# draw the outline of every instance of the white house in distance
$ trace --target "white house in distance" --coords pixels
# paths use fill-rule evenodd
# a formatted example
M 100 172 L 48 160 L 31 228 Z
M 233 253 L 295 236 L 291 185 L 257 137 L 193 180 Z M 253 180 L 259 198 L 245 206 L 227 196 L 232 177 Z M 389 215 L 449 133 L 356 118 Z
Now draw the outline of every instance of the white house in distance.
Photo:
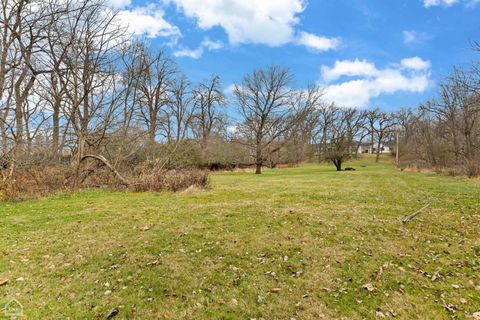
M 362 142 L 359 146 L 357 152 L 359 154 L 376 154 L 377 152 L 377 145 L 378 145 L 375 141 L 373 144 L 373 148 L 371 142 Z M 381 143 L 380 146 L 380 153 L 383 154 L 388 153 L 392 153 L 394 152 L 393 148 L 392 148 L 388 145 Z

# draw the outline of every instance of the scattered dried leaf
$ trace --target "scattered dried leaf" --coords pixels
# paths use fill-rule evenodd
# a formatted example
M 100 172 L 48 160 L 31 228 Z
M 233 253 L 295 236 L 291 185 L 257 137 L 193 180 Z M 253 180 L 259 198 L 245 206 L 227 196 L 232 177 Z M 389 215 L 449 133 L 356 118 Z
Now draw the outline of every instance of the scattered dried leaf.
M 119 310 L 118 308 L 114 308 L 107 314 L 106 318 L 107 320 L 112 318 L 116 316 L 117 314 L 118 316 Z
M 453 304 L 446 304 L 445 306 L 444 304 L 445 309 L 450 312 L 460 311 L 464 309 L 463 308 L 457 305 Z
M 148 263 L 147 262 L 147 266 L 156 266 L 160 265 L 160 260 L 158 259 L 156 259 L 152 261 Z
M 366 283 L 368 284 L 364 284 L 362 287 L 370 292 L 374 291 L 376 288 L 370 283 Z
M 6 285 L 9 281 L 7 278 L 0 278 L 0 286 Z

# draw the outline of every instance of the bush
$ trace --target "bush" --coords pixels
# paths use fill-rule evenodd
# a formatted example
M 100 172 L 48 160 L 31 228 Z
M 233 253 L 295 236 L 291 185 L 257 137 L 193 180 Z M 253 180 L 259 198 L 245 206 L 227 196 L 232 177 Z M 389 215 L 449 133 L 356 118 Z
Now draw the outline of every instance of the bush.
M 480 176 L 480 161 L 476 160 L 469 160 L 471 161 L 466 161 L 465 167 L 465 171 L 467 175 L 467 176 L 471 178 Z
M 173 169 L 171 170 L 163 170 L 153 173 L 140 175 L 130 187 L 133 191 L 175 191 L 173 192 L 184 190 L 190 187 L 206 187 L 208 183 L 208 172 L 203 170 L 193 169 Z
M 27 169 L 25 168 L 17 170 L 12 178 L 0 183 L 0 200 L 11 201 L 16 200 L 20 200 L 47 195 L 57 192 L 67 190 L 69 186 L 69 178 L 73 173 L 70 166 L 60 166 L 52 167 L 36 166 Z
M 208 182 L 208 171 L 193 168 L 173 169 L 153 170 L 144 164 L 138 166 L 134 169 L 127 173 L 122 172 L 131 184 L 128 186 L 122 185 L 114 174 L 106 167 L 97 162 L 90 162 L 86 168 L 84 167 L 79 178 L 79 188 L 91 188 L 106 187 L 113 190 L 126 189 L 133 191 L 152 191 L 156 192 L 171 191 L 175 192 L 184 190 L 190 187 L 196 187 L 203 188 L 207 186 Z M 16 170 L 13 178 L 0 183 L 0 201 L 8 201 L 23 200 L 52 194 L 73 189 L 75 169 L 71 166 L 59 166 L 42 167 L 38 166 L 28 168 L 23 168 Z
M 186 140 L 188 141 L 181 142 L 177 144 L 173 143 L 169 144 L 146 142 L 140 146 L 133 156 L 125 165 L 131 168 L 137 166 L 143 166 L 147 163 L 153 169 L 159 165 L 170 169 L 184 167 L 194 167 L 199 165 L 202 161 L 201 149 L 196 142 Z

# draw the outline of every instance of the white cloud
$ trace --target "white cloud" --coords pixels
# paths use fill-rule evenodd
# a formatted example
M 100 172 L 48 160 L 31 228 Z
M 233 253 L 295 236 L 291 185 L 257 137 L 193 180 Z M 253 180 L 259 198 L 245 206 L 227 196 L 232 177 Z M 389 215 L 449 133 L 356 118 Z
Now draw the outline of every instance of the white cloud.
M 307 0 L 208 0 L 204 1 L 194 0 L 163 0 L 167 3 L 172 3 L 188 17 L 195 19 L 198 27 L 205 30 L 220 26 L 226 33 L 230 44 L 236 45 L 241 44 L 262 44 L 275 47 L 290 44 L 302 45 L 315 51 L 321 52 L 337 48 L 341 40 L 337 38 L 330 38 L 297 30 L 297 26 L 300 21 L 298 15 L 304 11 L 307 5 Z
M 468 0 L 467 7 L 471 8 L 476 6 L 476 5 L 480 4 L 480 0 L 470 0 L 469 2 Z
M 356 59 L 353 61 L 350 60 L 336 61 L 334 67 L 321 66 L 321 70 L 323 81 L 327 82 L 331 82 L 339 79 L 340 77 L 345 76 L 351 77 L 358 76 L 368 77 L 369 76 L 374 76 L 378 71 L 374 64 L 370 63 L 365 60 L 360 60 Z
M 378 69 L 374 64 L 364 60 L 353 60 L 337 61 L 333 67 L 321 66 L 322 78 L 322 83 L 326 88 L 326 94 L 325 98 L 342 106 L 351 107 L 366 107 L 370 103 L 371 99 L 384 94 L 391 94 L 399 92 L 405 92 L 420 93 L 424 91 L 428 88 L 430 82 L 429 78 L 430 74 L 430 62 L 423 60 L 418 57 L 404 59 L 397 63 L 383 69 Z M 332 83 L 343 77 L 356 78 L 337 83 Z
M 437 6 L 445 6 L 447 7 L 452 5 L 458 2 L 458 0 L 423 0 L 424 6 L 428 8 L 428 7 Z
M 340 45 L 340 40 L 337 38 L 329 38 L 305 32 L 300 32 L 297 42 L 300 45 L 302 45 L 320 52 L 335 49 Z
M 180 37 L 181 33 L 178 27 L 171 24 L 164 19 L 164 11 L 156 5 L 150 4 L 144 7 L 137 7 L 130 9 L 120 10 L 118 13 L 118 19 L 127 26 L 129 31 L 136 35 L 145 35 L 150 38 L 160 37 Z M 119 2 L 121 1 L 115 0 Z
M 466 6 L 470 8 L 475 6 L 480 3 L 480 0 L 423 0 L 423 3 L 426 8 L 437 6 L 449 7 L 460 2 L 464 2 Z
M 203 47 L 210 50 L 218 50 L 222 48 L 223 48 L 223 44 L 219 41 L 213 41 L 207 38 L 206 38 L 202 41 L 201 46 Z
M 417 43 L 418 41 L 418 37 L 416 32 L 414 31 L 403 31 L 402 33 L 403 35 L 404 43 L 409 44 L 413 43 Z
M 421 59 L 422 58 L 415 56 L 417 57 L 406 58 L 401 60 L 401 62 L 400 62 L 402 66 L 408 69 L 417 70 L 422 70 L 429 69 L 431 65 L 430 61 Z
M 430 39 L 431 37 L 427 34 L 423 32 L 419 32 L 412 30 L 406 30 L 402 32 L 403 36 L 403 40 L 405 44 L 409 45 L 422 43 Z
M 108 4 L 112 7 L 118 9 L 127 7 L 131 5 L 131 0 L 108 0 Z
M 223 44 L 222 43 L 217 41 L 213 41 L 207 38 L 206 37 L 196 49 L 190 49 L 186 48 L 180 49 L 174 52 L 173 55 L 177 57 L 187 57 L 195 59 L 197 59 L 201 57 L 206 49 L 210 51 L 217 50 L 223 48 Z
M 229 38 L 229 42 L 233 44 L 252 43 L 264 44 L 272 46 L 279 46 L 292 42 L 295 37 L 295 27 L 299 21 L 298 14 L 304 11 L 306 3 L 305 0 L 211 0 L 206 1 L 190 0 L 167 0 L 176 4 L 188 17 L 195 18 L 199 27 L 203 29 L 209 29 L 218 26 L 225 30 Z
M 234 91 L 236 86 L 236 84 L 231 84 L 224 88 L 223 93 L 227 96 L 232 96 L 234 95 Z
M 176 57 L 186 57 L 194 59 L 196 59 L 200 58 L 203 54 L 204 51 L 202 47 L 201 46 L 195 49 L 190 49 L 186 48 L 184 49 L 180 49 L 174 52 L 173 55 Z
M 236 125 L 231 125 L 227 126 L 227 132 L 230 134 L 236 134 L 238 131 L 238 126 Z

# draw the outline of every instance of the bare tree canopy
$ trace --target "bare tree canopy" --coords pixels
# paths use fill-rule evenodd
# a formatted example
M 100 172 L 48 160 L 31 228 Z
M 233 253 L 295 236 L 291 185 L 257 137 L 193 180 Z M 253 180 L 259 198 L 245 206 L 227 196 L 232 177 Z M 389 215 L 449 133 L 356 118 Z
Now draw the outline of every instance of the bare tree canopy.
M 220 109 L 226 106 L 227 100 L 222 90 L 219 76 L 212 76 L 209 80 L 201 83 L 194 90 L 195 109 L 196 111 L 193 117 L 193 125 L 194 133 L 197 139 L 201 139 L 201 145 L 204 150 L 208 146 L 209 139 L 214 132 L 219 131 L 225 123 L 225 116 Z
M 255 70 L 244 78 L 241 84 L 235 85 L 234 92 L 239 113 L 243 121 L 237 127 L 238 133 L 242 135 L 245 144 L 249 146 L 254 156 L 257 174 L 260 174 L 267 155 L 277 152 L 286 141 L 286 135 L 288 130 L 304 119 L 311 105 L 316 99 L 311 91 L 306 95 L 296 92 L 290 87 L 294 78 L 289 71 L 279 66 L 271 66 L 264 70 Z

